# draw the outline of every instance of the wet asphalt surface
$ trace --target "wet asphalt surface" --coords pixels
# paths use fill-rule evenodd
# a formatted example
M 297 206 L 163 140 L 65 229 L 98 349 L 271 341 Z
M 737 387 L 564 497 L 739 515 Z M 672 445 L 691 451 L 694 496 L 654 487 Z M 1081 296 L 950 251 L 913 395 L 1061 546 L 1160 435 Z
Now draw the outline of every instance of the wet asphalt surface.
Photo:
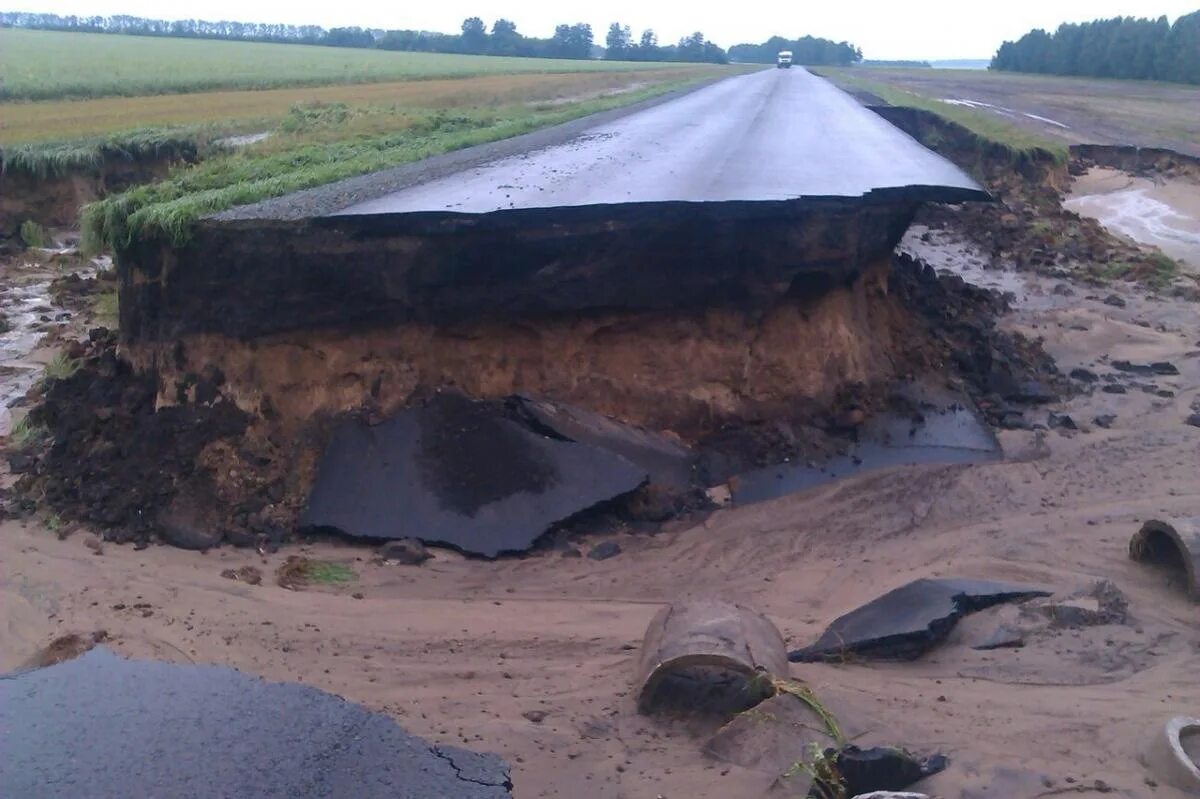
M 930 201 L 983 199 L 987 196 L 967 174 L 866 109 L 845 92 L 800 68 L 788 70 L 768 69 L 530 134 L 225 212 L 215 219 L 295 219 L 327 215 L 440 212 L 482 214 L 505 210 L 671 202 L 775 202 L 804 198 L 902 194 Z
M 36 671 L 0 676 L 0 796 L 16 799 L 111 799 L 115 797 L 236 797 L 304 799 L 309 797 L 497 799 L 510 796 L 508 767 L 496 756 L 434 745 L 407 733 L 389 718 L 308 686 L 266 682 L 229 668 L 126 660 L 102 649 L 95 649 L 76 659 Z

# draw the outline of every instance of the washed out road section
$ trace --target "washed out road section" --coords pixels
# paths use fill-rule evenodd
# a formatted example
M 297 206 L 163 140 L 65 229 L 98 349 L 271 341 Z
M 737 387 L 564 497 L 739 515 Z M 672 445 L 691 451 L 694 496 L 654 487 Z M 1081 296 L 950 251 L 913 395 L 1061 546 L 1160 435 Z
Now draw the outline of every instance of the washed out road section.
M 879 192 L 935 201 L 955 201 L 986 198 L 985 192 L 961 170 L 867 110 L 840 89 L 802 69 L 761 71 L 719 82 L 633 114 L 598 123 L 563 142 L 491 160 L 345 207 L 342 214 L 429 213 L 489 214 L 497 211 L 602 205 L 686 202 L 765 202 L 817 197 L 859 197 Z

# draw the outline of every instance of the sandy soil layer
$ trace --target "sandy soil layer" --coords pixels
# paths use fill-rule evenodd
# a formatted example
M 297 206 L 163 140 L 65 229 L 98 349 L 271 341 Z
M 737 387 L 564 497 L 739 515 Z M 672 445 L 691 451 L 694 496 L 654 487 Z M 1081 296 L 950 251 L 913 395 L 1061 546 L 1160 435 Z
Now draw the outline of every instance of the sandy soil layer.
M 1093 168 L 1074 182 L 1064 205 L 1068 209 L 1096 219 L 1112 232 L 1140 243 L 1157 246 L 1166 254 L 1183 262 L 1191 272 L 1200 272 L 1200 183 L 1184 178 L 1177 179 L 1136 177 L 1114 169 Z
M 792 665 L 792 677 L 809 682 L 818 695 L 872 721 L 872 737 L 950 755 L 951 767 L 928 788 L 942 797 L 1100 795 L 1176 799 L 1172 788 L 1150 788 L 1134 749 L 1151 727 L 1178 713 L 1200 714 L 1200 687 L 1195 683 L 1196 609 L 1158 573 L 1128 560 L 1127 542 L 1142 520 L 1163 514 L 1193 515 L 1200 499 L 1200 430 L 1183 424 L 1200 392 L 1195 305 L 1128 294 L 1122 309 L 1085 290 L 1024 274 L 999 281 L 1018 297 L 1009 325 L 1044 339 L 1064 371 L 1083 366 L 1106 378 L 1110 360 L 1174 361 L 1181 375 L 1143 379 L 1153 389 L 1084 393 L 1053 411 L 1072 415 L 1080 430 L 1018 430 L 1000 434 L 1008 459 L 999 463 L 901 468 L 860 476 L 774 501 L 717 512 L 700 525 L 676 527 L 653 537 L 620 536 L 621 554 L 608 560 L 566 559 L 553 552 L 494 562 L 473 561 L 442 551 L 422 567 L 374 563 L 364 548 L 325 542 L 312 545 L 306 555 L 348 564 L 357 580 L 295 591 L 277 586 L 271 576 L 294 549 L 274 554 L 222 549 L 203 555 L 161 546 L 144 550 L 100 544 L 81 530 L 63 540 L 36 523 L 0 522 L 0 668 L 17 667 L 59 634 L 105 630 L 120 653 L 182 662 L 225 663 L 272 679 L 302 681 L 394 715 L 409 731 L 433 740 L 498 752 L 512 762 L 516 795 L 527 797 L 750 797 L 762 794 L 763 775 L 704 759 L 696 726 L 638 716 L 632 705 L 632 676 L 642 632 L 663 601 L 710 593 L 758 607 L 776 622 L 791 645 L 808 644 L 835 617 L 913 578 L 938 575 L 1026 581 L 1070 593 L 1108 578 L 1130 599 L 1129 623 L 1065 630 L 1018 650 L 974 651 L 964 644 L 966 634 L 989 618 L 970 618 L 946 645 L 913 664 Z M 984 272 L 987 259 L 941 231 L 905 242 L 926 257 Z M 261 586 L 221 577 L 223 570 L 254 565 L 266 576 Z M 1109 430 L 1092 423 L 1099 414 L 1116 414 Z

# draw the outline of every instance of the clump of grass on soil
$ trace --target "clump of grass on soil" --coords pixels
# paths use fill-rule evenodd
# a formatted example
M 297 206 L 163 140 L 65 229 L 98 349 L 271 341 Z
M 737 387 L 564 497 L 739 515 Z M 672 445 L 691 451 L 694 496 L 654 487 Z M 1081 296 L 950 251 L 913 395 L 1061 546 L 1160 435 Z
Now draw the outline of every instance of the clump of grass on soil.
M 549 109 L 520 104 L 496 108 L 462 108 L 455 111 L 377 107 L 350 109 L 337 106 L 297 108 L 287 116 L 273 137 L 249 150 L 213 157 L 201 163 L 176 170 L 167 180 L 138 188 L 84 207 L 82 217 L 84 249 L 90 252 L 128 247 L 137 238 L 157 238 L 179 247 L 190 241 L 194 224 L 202 217 L 233 208 L 483 143 L 499 140 L 654 96 L 711 78 L 710 74 L 701 73 L 614 96 L 595 98 Z
M 0 150 L 0 172 L 7 174 L 23 174 L 39 180 L 57 176 L 99 170 L 106 162 L 122 160 L 136 162 L 154 159 L 193 160 L 205 152 L 212 137 L 212 131 L 206 127 L 186 128 L 152 128 L 135 130 L 113 135 L 65 141 L 53 141 L 11 146 Z
M 104 327 L 115 328 L 119 320 L 119 296 L 117 291 L 113 290 L 96 295 L 92 308 L 96 324 Z
M 19 233 L 21 240 L 27 247 L 38 248 L 45 247 L 48 241 L 48 237 L 43 227 L 33 220 L 27 220 L 20 225 Z
M 336 562 L 310 559 L 302 556 L 292 555 L 283 563 L 276 572 L 276 583 L 282 587 L 294 590 L 300 590 L 311 584 L 342 584 L 357 580 L 357 575 L 350 566 Z
M 27 414 L 16 422 L 10 431 L 9 440 L 10 445 L 16 449 L 22 449 L 35 445 L 48 437 L 48 431 L 45 427 L 35 424 Z
M 60 380 L 68 378 L 72 375 L 80 368 L 80 361 L 71 358 L 62 352 L 58 352 L 46 365 L 44 375 L 45 379 L 50 380 Z

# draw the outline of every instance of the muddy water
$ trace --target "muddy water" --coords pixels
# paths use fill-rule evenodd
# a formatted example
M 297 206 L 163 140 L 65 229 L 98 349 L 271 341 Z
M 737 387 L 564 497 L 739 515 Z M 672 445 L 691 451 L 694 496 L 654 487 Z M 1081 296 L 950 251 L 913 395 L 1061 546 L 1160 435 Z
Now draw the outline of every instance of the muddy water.
M 55 313 L 46 311 L 50 306 L 49 288 L 50 280 L 46 279 L 24 285 L 11 285 L 0 288 L 0 306 L 11 329 L 0 335 L 0 436 L 7 436 L 12 430 L 11 405 L 25 395 L 40 375 L 44 365 L 31 358 L 42 335 L 41 329 L 45 323 L 40 318 L 48 314 L 52 319 Z
M 1131 176 L 1115 170 L 1098 168 L 1077 180 L 1065 205 L 1070 210 L 1096 219 L 1112 232 L 1141 243 L 1157 246 L 1166 254 L 1185 263 L 1193 272 L 1200 272 L 1200 184 L 1184 179 L 1150 179 Z
M 740 475 L 734 480 L 733 501 L 742 504 L 772 499 L 815 487 L 839 479 L 889 467 L 929 464 L 976 463 L 1000 459 L 1001 450 L 991 429 L 973 410 L 968 399 L 929 386 L 908 386 L 903 392 L 913 404 L 923 409 L 919 416 L 886 414 L 869 421 L 860 434 L 859 440 L 844 453 L 820 462 L 796 462 L 767 467 Z

